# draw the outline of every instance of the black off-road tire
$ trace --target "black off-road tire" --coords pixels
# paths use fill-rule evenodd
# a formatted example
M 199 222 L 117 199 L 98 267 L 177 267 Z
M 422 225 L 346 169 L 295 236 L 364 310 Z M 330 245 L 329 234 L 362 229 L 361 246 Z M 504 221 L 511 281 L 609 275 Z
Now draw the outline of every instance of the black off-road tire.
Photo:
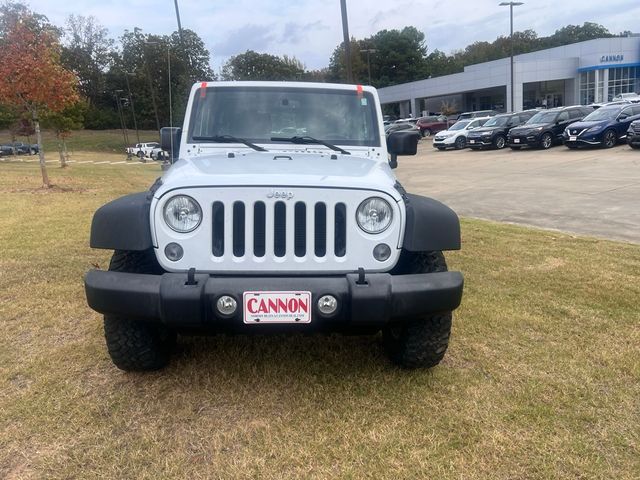
M 104 315 L 104 329 L 107 348 L 113 363 L 123 371 L 149 371 L 161 369 L 167 365 L 176 340 L 176 334 L 164 325 L 142 321 L 115 315 Z M 115 251 L 108 270 L 131 273 L 160 274 L 164 272 L 159 265 L 152 250 L 145 251 Z
M 443 358 L 448 347 L 452 321 L 452 312 L 441 312 L 419 319 L 414 319 L 389 325 L 383 329 L 383 341 L 386 352 L 392 362 L 404 368 L 412 369 L 419 368 L 430 368 L 438 365 Z M 440 251 L 419 253 L 403 252 L 397 266 L 393 269 L 392 274 L 408 274 L 442 272 L 448 271 L 445 259 Z

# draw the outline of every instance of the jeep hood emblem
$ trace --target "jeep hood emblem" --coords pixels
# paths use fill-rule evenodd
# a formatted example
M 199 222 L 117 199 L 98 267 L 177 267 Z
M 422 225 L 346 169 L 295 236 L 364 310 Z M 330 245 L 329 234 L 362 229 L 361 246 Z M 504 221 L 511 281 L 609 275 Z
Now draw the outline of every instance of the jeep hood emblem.
M 286 199 L 288 200 L 293 198 L 295 194 L 291 191 L 283 190 L 277 190 L 273 189 L 267 194 L 267 198 L 275 198 Z

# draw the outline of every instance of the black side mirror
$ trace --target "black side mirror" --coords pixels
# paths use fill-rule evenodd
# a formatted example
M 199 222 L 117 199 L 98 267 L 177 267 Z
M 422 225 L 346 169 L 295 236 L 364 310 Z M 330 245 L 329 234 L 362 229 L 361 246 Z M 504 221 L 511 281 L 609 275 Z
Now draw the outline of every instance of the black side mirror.
M 164 127 L 160 129 L 161 148 L 170 153 L 171 162 L 178 158 L 179 154 L 179 148 L 182 131 L 182 129 L 178 127 Z
M 394 155 L 415 155 L 417 152 L 417 146 L 420 136 L 419 132 L 407 131 L 400 131 L 398 132 L 394 132 L 389 135 L 387 139 L 387 148 L 393 160 Z

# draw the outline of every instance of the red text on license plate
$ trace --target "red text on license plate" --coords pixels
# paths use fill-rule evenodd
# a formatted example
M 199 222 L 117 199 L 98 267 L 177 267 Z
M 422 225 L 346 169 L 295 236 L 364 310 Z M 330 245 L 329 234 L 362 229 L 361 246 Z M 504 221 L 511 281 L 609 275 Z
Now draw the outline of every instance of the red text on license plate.
M 311 301 L 311 293 L 307 291 L 292 291 L 282 292 L 260 291 L 253 291 L 243 293 L 243 316 L 245 324 L 278 323 L 310 323 L 312 306 Z

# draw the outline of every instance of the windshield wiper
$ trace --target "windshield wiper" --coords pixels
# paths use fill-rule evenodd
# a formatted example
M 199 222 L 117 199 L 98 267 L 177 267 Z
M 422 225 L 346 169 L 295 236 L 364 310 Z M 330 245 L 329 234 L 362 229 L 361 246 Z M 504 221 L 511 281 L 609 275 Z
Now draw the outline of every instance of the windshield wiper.
M 209 141 L 219 143 L 240 143 L 245 145 L 257 151 L 266 152 L 267 150 L 244 139 L 236 137 L 229 135 L 219 135 L 215 136 L 194 136 L 192 139 L 195 141 Z
M 350 155 L 351 153 L 337 146 L 321 140 L 308 136 L 295 136 L 291 137 L 271 137 L 271 141 L 278 142 L 290 142 L 296 144 L 318 144 L 323 145 L 333 150 L 341 153 L 346 155 Z

